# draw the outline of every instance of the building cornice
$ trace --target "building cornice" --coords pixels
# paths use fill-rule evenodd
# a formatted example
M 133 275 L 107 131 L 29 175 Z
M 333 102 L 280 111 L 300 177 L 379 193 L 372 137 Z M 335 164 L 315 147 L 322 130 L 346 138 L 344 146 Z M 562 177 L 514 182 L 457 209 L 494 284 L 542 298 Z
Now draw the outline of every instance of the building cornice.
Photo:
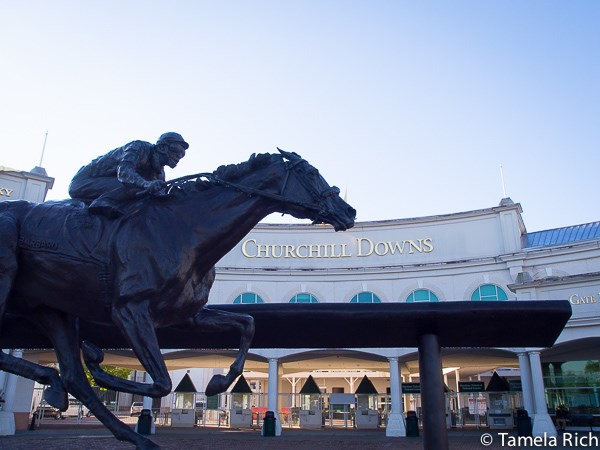
M 406 272 L 422 272 L 447 269 L 458 270 L 463 270 L 466 268 L 478 268 L 483 266 L 500 265 L 499 269 L 506 269 L 504 263 L 495 257 L 468 260 L 448 261 L 422 264 L 406 265 L 357 266 L 348 268 L 344 267 L 322 267 L 290 268 L 274 269 L 271 267 L 254 267 L 250 268 L 238 267 L 216 266 L 217 275 L 254 274 L 279 276 L 302 275 L 321 275 L 325 274 L 330 275 L 334 274 L 339 275 L 352 275 L 357 273 L 368 274 L 396 274 Z
M 522 206 L 518 203 L 511 204 L 488 208 L 448 214 L 435 215 L 411 218 L 392 219 L 372 221 L 356 222 L 354 229 L 383 228 L 398 226 L 427 224 L 435 222 L 459 220 L 485 216 L 496 215 L 502 212 L 515 211 L 520 216 L 522 212 Z M 282 224 L 260 223 L 253 229 L 260 231 L 270 230 L 277 231 L 302 230 L 302 231 L 321 230 L 324 228 L 331 228 L 327 225 L 297 224 Z M 524 232 L 523 222 L 520 219 L 520 224 Z
M 579 283 L 583 282 L 600 281 L 600 272 L 594 272 L 590 273 L 564 276 L 553 276 L 521 283 L 510 284 L 507 286 L 513 293 L 520 289 L 543 287 Z

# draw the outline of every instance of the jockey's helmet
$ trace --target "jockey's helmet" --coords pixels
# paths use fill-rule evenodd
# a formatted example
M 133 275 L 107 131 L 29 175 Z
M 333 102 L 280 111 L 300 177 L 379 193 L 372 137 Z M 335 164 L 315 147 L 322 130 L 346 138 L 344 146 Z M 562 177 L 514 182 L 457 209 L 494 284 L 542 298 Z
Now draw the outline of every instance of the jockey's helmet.
M 189 144 L 185 141 L 181 135 L 175 132 L 166 132 L 160 136 L 156 145 L 173 143 L 177 143 L 183 146 L 187 151 Z

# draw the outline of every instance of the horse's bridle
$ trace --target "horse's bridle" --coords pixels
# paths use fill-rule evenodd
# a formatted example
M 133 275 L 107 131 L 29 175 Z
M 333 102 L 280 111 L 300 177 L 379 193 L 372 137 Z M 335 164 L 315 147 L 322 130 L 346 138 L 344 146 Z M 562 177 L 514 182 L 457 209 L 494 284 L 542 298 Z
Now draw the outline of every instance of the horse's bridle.
M 271 199 L 286 204 L 290 204 L 302 207 L 317 212 L 317 216 L 326 216 L 331 213 L 331 209 L 326 205 L 325 201 L 332 196 L 339 195 L 340 191 L 336 186 L 332 186 L 320 192 L 316 190 L 314 186 L 303 177 L 297 175 L 297 180 L 312 197 L 313 202 L 308 202 L 291 199 L 284 194 L 287 187 L 290 175 L 294 169 L 307 161 L 301 158 L 291 161 L 287 160 L 283 160 L 286 171 L 283 182 L 278 194 L 265 191 L 225 180 L 212 173 L 200 173 L 186 176 L 171 180 L 167 183 L 168 187 L 174 187 L 180 182 L 195 179 L 204 178 L 211 183 L 234 189 L 249 195 L 256 195 Z
M 311 196 L 315 203 L 310 203 L 295 201 L 285 197 L 285 191 L 289 177 L 289 176 L 293 169 L 302 163 L 307 163 L 307 161 L 301 158 L 299 158 L 293 161 L 285 161 L 286 174 L 280 192 L 279 196 L 285 199 L 285 202 L 294 204 L 318 211 L 317 216 L 326 216 L 331 213 L 331 209 L 325 204 L 325 201 L 332 196 L 339 195 L 340 191 L 336 186 L 332 186 L 320 192 L 317 191 L 312 184 L 303 177 L 297 175 L 297 180 Z

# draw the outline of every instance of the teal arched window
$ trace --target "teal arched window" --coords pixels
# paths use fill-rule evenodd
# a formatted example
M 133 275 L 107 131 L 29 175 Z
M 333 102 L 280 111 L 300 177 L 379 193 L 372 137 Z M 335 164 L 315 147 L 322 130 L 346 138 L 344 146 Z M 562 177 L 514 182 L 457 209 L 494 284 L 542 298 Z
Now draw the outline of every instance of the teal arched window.
M 501 301 L 508 300 L 508 296 L 504 290 L 498 286 L 493 284 L 485 284 L 478 287 L 473 293 L 471 297 L 471 301 Z
M 425 289 L 419 289 L 414 291 L 407 297 L 406 302 L 439 302 L 438 297 L 432 291 Z
M 245 304 L 264 303 L 264 300 L 258 295 L 254 293 L 250 292 L 247 292 L 242 294 L 235 298 L 236 299 L 232 302 L 235 304 Z
M 379 297 L 373 293 L 372 292 L 364 291 L 365 292 L 361 292 L 353 297 L 350 301 L 352 303 L 381 303 L 381 301 Z
M 306 293 L 299 293 L 292 297 L 289 301 L 289 303 L 318 303 L 318 302 L 317 298 L 310 294 Z

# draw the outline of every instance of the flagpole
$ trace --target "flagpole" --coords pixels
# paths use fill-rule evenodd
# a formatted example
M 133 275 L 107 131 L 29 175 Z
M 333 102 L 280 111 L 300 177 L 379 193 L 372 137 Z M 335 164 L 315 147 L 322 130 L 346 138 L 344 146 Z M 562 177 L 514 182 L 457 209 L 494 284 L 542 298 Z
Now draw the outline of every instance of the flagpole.
M 38 167 L 43 167 L 43 159 L 46 145 L 47 141 L 48 131 L 46 131 L 45 135 L 44 142 L 41 155 L 40 160 Z
M 500 172 L 501 182 L 503 194 L 503 198 L 507 198 L 505 182 L 503 172 L 503 166 L 504 165 L 500 164 Z

